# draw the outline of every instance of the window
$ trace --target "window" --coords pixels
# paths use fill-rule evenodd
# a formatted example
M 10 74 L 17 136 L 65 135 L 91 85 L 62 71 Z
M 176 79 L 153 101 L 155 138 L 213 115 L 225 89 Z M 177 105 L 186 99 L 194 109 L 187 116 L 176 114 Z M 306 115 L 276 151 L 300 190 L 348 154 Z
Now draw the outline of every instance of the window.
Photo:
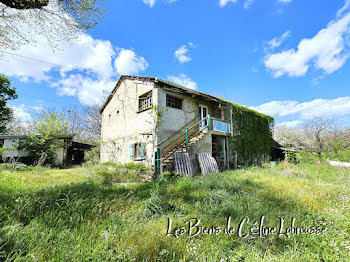
M 175 108 L 178 109 L 182 109 L 182 101 L 181 99 L 170 96 L 167 95 L 166 98 L 166 106 L 169 107 Z
M 143 160 L 145 159 L 144 154 L 145 156 L 145 143 L 137 143 L 133 144 L 130 144 L 130 160 Z
M 139 111 L 142 111 L 147 109 L 151 107 L 152 103 L 152 92 L 150 92 L 140 96 L 139 99 Z

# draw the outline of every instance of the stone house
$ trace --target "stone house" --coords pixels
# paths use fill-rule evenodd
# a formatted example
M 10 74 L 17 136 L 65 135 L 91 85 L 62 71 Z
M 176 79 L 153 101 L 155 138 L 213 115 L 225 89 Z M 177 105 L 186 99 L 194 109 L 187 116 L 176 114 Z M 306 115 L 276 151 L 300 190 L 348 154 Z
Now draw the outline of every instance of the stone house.
M 236 168 L 246 162 L 260 162 L 269 160 L 271 151 L 271 142 L 272 138 L 271 129 L 272 118 L 258 113 L 252 110 L 238 106 L 222 99 L 184 87 L 174 83 L 157 78 L 122 75 L 111 93 L 100 110 L 102 115 L 101 152 L 101 161 L 122 163 L 135 162 L 150 166 L 155 166 L 160 169 L 171 168 L 174 152 L 188 152 L 197 170 L 196 153 L 203 152 L 208 152 L 215 158 L 220 169 Z M 246 142 L 252 145 L 257 144 L 256 148 L 252 154 L 245 148 Z M 254 136 L 242 137 L 244 123 L 246 123 L 247 135 L 256 130 Z M 247 159 L 250 155 L 254 155 L 254 161 L 244 159 L 243 154 Z M 266 134 L 260 137 L 262 133 Z

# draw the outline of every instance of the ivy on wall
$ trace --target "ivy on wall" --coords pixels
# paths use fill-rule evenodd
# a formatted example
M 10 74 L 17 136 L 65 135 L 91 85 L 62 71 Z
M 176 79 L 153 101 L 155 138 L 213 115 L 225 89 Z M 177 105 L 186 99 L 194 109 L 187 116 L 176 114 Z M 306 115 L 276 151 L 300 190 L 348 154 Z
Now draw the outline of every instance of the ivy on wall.
M 229 136 L 229 154 L 230 166 L 236 168 L 240 166 L 258 165 L 262 163 L 270 160 L 273 145 L 272 132 L 271 128 L 274 122 L 274 118 L 270 116 L 262 114 L 248 108 L 231 103 L 232 113 L 233 136 Z

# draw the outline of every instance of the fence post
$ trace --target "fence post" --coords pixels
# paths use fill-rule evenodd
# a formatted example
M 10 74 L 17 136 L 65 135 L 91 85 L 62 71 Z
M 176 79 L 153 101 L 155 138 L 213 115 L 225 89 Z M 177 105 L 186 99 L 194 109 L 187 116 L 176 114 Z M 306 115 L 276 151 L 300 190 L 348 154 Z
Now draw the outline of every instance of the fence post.
M 157 174 L 158 172 L 158 151 L 155 151 L 154 162 L 155 160 L 154 165 L 154 173 Z
M 188 129 L 187 126 L 185 131 L 186 135 L 186 152 L 188 150 L 189 146 L 189 138 L 188 133 Z
M 156 161 L 155 165 L 156 173 L 161 173 L 161 152 L 159 148 L 156 152 L 155 161 Z
M 211 129 L 211 118 L 209 112 L 207 116 L 208 126 L 208 131 L 212 130 Z

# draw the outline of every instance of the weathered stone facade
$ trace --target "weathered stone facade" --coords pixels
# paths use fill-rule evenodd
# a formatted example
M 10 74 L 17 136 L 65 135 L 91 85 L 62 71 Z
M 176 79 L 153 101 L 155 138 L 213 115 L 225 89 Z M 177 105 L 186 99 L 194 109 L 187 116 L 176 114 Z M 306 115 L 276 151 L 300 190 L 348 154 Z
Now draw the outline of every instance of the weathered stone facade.
M 154 157 L 154 144 L 156 143 L 154 114 L 152 114 L 151 109 L 139 111 L 138 97 L 152 90 L 152 101 L 157 101 L 158 92 L 153 83 L 146 81 L 141 83 L 139 80 L 125 79 L 120 84 L 116 90 L 108 104 L 102 113 L 101 148 L 101 162 L 111 162 L 126 163 L 133 161 L 130 157 L 130 145 L 142 142 L 146 144 L 145 149 L 145 159 L 139 161 L 147 165 L 151 165 Z
M 184 126 L 193 120 L 198 123 L 201 108 L 205 108 L 213 120 L 219 122 L 221 121 L 229 127 L 229 131 L 210 130 L 197 142 L 191 146 L 188 151 L 196 167 L 196 153 L 203 152 L 215 153 L 218 146 L 223 152 L 224 163 L 222 169 L 233 165 L 237 166 L 234 145 L 230 138 L 237 130 L 236 121 L 232 119 L 233 113 L 231 104 L 221 99 L 182 87 L 170 82 L 155 78 L 126 76 L 122 76 L 101 110 L 102 116 L 102 125 L 101 162 L 108 162 L 124 163 L 135 162 L 149 166 L 154 166 L 155 152 L 158 148 L 159 144 L 180 129 L 179 135 L 184 132 Z M 152 106 L 146 109 L 140 110 L 140 98 L 151 95 Z M 167 105 L 167 96 L 171 96 L 181 102 L 181 108 L 172 107 Z M 157 110 L 162 113 L 160 118 L 155 115 Z

